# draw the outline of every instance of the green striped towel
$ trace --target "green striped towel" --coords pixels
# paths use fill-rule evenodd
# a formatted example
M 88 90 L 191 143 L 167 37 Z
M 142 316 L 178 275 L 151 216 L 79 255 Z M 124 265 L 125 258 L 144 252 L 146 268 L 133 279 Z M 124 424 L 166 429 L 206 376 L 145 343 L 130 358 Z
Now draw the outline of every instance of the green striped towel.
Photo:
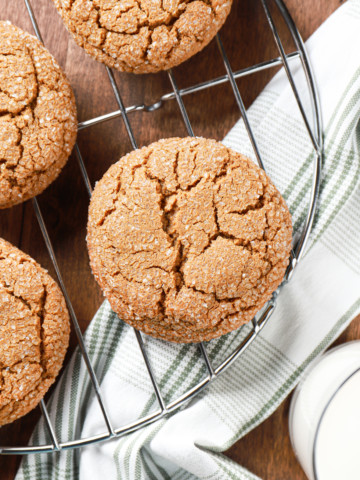
M 359 156 L 360 138 L 359 114 L 360 110 L 360 0 L 349 0 L 314 34 L 307 44 L 320 92 L 325 130 L 325 159 L 319 210 L 306 254 L 290 283 L 282 289 L 275 314 L 253 344 L 230 369 L 193 400 L 187 408 L 127 436 L 77 450 L 68 450 L 54 454 L 39 454 L 25 457 L 16 479 L 148 479 L 255 479 L 254 475 L 220 454 L 270 415 L 295 386 L 308 363 L 334 340 L 360 310 L 360 160 Z M 250 120 L 256 134 L 267 171 L 283 193 L 292 213 L 295 228 L 299 227 L 305 216 L 312 175 L 312 148 L 284 74 L 280 72 L 269 84 L 250 109 Z M 86 333 L 86 344 L 104 393 L 113 424 L 118 427 L 156 410 L 158 406 L 132 329 L 120 321 L 105 302 L 95 316 Z M 48 404 L 58 438 L 63 442 L 100 433 L 106 430 L 80 354 L 75 352 Z M 176 398 L 205 375 L 205 368 L 199 357 L 197 346 L 174 346 L 146 337 L 146 346 L 165 399 Z M 246 327 L 239 332 L 230 334 L 210 343 L 209 348 L 212 361 L 217 365 L 250 328 Z M 233 148 L 253 156 L 243 124 L 239 121 L 223 141 Z M 44 424 L 41 420 L 31 439 L 32 444 L 46 443 L 48 439 Z M 298 81 L 302 75 L 301 68 L 293 62 L 293 70 Z

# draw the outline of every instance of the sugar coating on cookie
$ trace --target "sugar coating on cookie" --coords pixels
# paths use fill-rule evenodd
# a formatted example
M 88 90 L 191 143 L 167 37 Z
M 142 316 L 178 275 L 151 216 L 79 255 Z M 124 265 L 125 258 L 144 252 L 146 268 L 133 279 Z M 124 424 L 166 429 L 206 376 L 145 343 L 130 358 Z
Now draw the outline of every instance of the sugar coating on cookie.
M 289 260 L 292 236 L 291 216 L 282 197 L 265 173 L 249 159 L 213 140 L 197 138 L 173 138 L 161 140 L 147 147 L 131 152 L 110 168 L 96 186 L 90 204 L 88 224 L 88 247 L 92 271 L 114 310 L 125 321 L 145 333 L 174 342 L 197 342 L 217 337 L 232 330 L 249 321 L 264 304 L 281 282 Z
M 0 426 L 12 422 L 27 413 L 37 405 L 54 381 L 62 365 L 69 340 L 69 317 L 63 296 L 55 281 L 33 259 L 4 240 L 0 238 Z
M 77 42 L 89 54 L 110 67 L 123 71 L 137 73 L 151 73 L 171 68 L 186 60 L 204 48 L 216 34 L 226 20 L 231 8 L 232 0 L 125 0 L 53 0 L 63 19 L 66 26 Z
M 51 55 L 37 39 L 7 22 L 0 22 L 0 208 L 5 208 L 26 200 L 40 193 L 57 177 L 68 158 L 75 143 L 77 128 L 76 108 L 73 92 L 64 74 Z

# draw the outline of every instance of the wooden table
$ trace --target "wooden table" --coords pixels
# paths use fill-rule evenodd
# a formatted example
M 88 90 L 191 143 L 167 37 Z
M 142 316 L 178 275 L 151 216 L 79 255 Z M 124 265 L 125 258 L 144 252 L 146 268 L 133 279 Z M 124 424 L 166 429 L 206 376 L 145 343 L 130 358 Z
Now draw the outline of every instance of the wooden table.
M 101 302 L 102 296 L 91 275 L 85 245 L 85 233 L 88 199 L 74 154 L 59 178 L 39 199 L 63 276 L 81 326 L 84 330 Z M 115 101 L 104 67 L 86 56 L 68 35 L 50 0 L 32 0 L 46 46 L 64 69 L 75 90 L 80 121 L 115 110 Z M 285 401 L 269 419 L 233 446 L 226 454 L 263 478 L 281 480 L 299 480 L 305 477 L 291 450 L 287 425 L 289 401 Z M 276 56 L 274 45 L 258 0 L 234 0 L 232 12 L 222 32 L 222 38 L 233 68 L 238 69 Z M 230 88 L 227 84 L 212 90 L 185 97 L 185 102 L 195 134 L 221 139 L 240 116 Z M 92 183 L 99 179 L 111 164 L 131 148 L 122 120 L 118 118 L 79 133 L 78 140 Z M 31 204 L 28 203 L 0 212 L 0 235 L 28 253 L 54 274 Z M 162 109 L 152 114 L 133 112 L 130 119 L 139 147 L 163 137 L 187 135 L 176 102 L 167 102 Z M 117 73 L 116 77 L 125 105 L 155 102 L 162 94 L 171 90 L 167 75 L 137 76 Z M 342 0 L 286 0 L 287 5 L 305 40 L 340 4 Z M 179 86 L 184 87 L 225 73 L 214 41 L 205 51 L 176 69 L 175 73 Z M 14 424 L 0 429 L 0 444 L 26 444 L 39 413 L 34 412 Z M 0 18 L 33 32 L 22 0 L 0 0 Z M 239 85 L 246 105 L 249 106 L 273 74 L 272 70 L 240 80 Z M 21 457 L 0 456 L 0 480 L 13 479 Z M 341 337 L 341 341 L 360 337 L 360 317 L 358 317 Z M 77 342 L 72 337 L 71 348 Z

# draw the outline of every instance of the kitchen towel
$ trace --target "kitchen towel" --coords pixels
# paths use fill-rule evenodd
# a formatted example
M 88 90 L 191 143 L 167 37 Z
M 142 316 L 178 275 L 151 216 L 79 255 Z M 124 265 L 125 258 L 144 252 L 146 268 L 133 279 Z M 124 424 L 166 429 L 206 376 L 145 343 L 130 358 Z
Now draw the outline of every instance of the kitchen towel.
M 38 454 L 24 457 L 16 479 L 59 480 L 71 479 L 96 480 L 103 478 L 123 480 L 160 479 L 254 479 L 258 477 L 220 454 L 270 415 L 293 389 L 310 361 L 327 347 L 360 311 L 360 120 L 360 0 L 348 0 L 319 29 L 306 44 L 319 89 L 324 127 L 324 160 L 319 207 L 305 255 L 290 282 L 281 289 L 275 313 L 255 341 L 229 369 L 181 411 L 124 437 L 74 450 L 68 450 L 53 454 Z M 285 197 L 293 216 L 294 230 L 298 230 L 305 217 L 312 178 L 313 150 L 284 72 L 280 71 L 268 85 L 249 110 L 249 118 L 259 144 L 266 170 Z M 119 427 L 159 408 L 132 329 L 120 321 L 105 301 L 93 319 L 85 335 L 85 342 L 100 382 L 113 425 Z M 67 366 L 48 404 L 51 419 L 60 442 L 86 437 L 107 431 L 80 354 L 77 350 Z M 196 345 L 171 345 L 145 336 L 145 344 L 165 399 L 177 397 L 207 374 Z M 213 364 L 218 364 L 251 328 L 247 327 L 211 342 L 208 347 Z M 225 144 L 254 158 L 243 123 L 239 121 L 224 139 Z M 34 432 L 31 442 L 38 445 L 50 441 L 42 419 Z M 291 60 L 291 68 L 304 99 L 307 94 L 302 81 L 303 73 L 298 60 Z

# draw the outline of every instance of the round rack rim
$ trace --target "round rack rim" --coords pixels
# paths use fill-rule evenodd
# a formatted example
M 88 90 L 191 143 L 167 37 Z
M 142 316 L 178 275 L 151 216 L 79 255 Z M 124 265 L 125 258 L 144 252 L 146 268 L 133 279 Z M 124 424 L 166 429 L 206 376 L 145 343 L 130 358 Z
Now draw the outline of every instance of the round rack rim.
M 123 120 L 133 148 L 137 146 L 128 116 L 129 113 L 136 111 L 152 112 L 170 100 L 176 100 L 189 135 L 194 135 L 188 115 L 181 97 L 228 82 L 231 86 L 259 165 L 263 167 L 261 156 L 236 82 L 237 78 L 277 66 L 283 65 L 309 135 L 309 139 L 314 149 L 313 174 L 307 216 L 301 231 L 300 238 L 293 248 L 289 266 L 283 282 L 262 311 L 259 317 L 252 320 L 252 329 L 238 345 L 216 368 L 213 367 L 203 343 L 198 345 L 208 372 L 207 376 L 180 396 L 166 405 L 151 368 L 141 333 L 135 330 L 135 335 L 145 362 L 160 408 L 148 415 L 119 428 L 113 428 L 109 415 L 103 401 L 101 389 L 87 352 L 79 325 L 60 272 L 49 235 L 36 198 L 32 202 L 40 227 L 60 285 L 67 303 L 81 353 L 84 360 L 108 431 L 91 437 L 59 442 L 44 401 L 40 405 L 47 429 L 52 442 L 48 444 L 19 447 L 7 446 L 0 446 L 0 454 L 8 455 L 58 452 L 64 450 L 77 448 L 123 436 L 141 428 L 162 418 L 185 405 L 238 359 L 241 355 L 254 340 L 268 321 L 276 307 L 276 298 L 281 291 L 283 285 L 289 281 L 304 251 L 313 223 L 319 192 L 321 166 L 323 157 L 322 126 L 319 99 L 314 78 L 304 43 L 291 16 L 282 0 L 274 1 L 290 32 L 297 50 L 289 54 L 285 53 L 268 5 L 268 0 L 260 0 L 279 51 L 280 57 L 255 65 L 236 72 L 232 70 L 219 34 L 216 38 L 218 48 L 224 64 L 226 75 L 180 90 L 177 86 L 173 71 L 167 71 L 173 91 L 165 95 L 152 105 L 135 105 L 125 108 L 112 71 L 106 68 L 119 110 L 79 123 L 79 130 L 121 116 Z M 303 108 L 289 65 L 295 59 L 300 59 L 306 78 L 311 101 L 314 131 L 311 127 Z M 91 196 L 92 188 L 79 147 L 75 145 L 75 152 L 87 191 Z M 30 1 L 23 0 L 31 20 L 36 35 L 41 42 L 41 34 Z

